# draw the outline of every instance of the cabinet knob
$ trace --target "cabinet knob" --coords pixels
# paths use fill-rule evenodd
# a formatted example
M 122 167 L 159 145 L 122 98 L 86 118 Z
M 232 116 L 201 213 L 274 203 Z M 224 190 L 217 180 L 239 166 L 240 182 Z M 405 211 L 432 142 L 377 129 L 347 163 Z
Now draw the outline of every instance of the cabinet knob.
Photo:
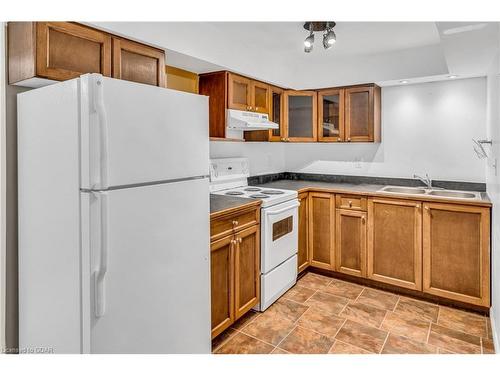
M 282 137 L 282 138 L 279 139 L 284 142 L 285 140 L 286 139 Z
M 255 107 L 256 112 L 259 108 L 260 107 Z
M 233 245 L 237 244 L 236 243 L 236 240 L 234 239 L 233 239 L 229 242 Z
M 350 136 L 348 139 L 347 137 L 347 141 L 350 142 L 351 140 Z
M 254 108 L 251 106 L 248 108 L 251 110 Z
M 352 207 L 352 201 L 348 201 L 349 207 Z
M 233 220 L 232 223 L 233 226 L 236 226 L 240 223 L 236 220 Z
M 240 243 L 242 243 L 242 238 L 237 238 L 237 242 Z
M 365 216 L 362 216 L 361 220 L 363 225 L 364 223 L 365 225 L 366 220 Z

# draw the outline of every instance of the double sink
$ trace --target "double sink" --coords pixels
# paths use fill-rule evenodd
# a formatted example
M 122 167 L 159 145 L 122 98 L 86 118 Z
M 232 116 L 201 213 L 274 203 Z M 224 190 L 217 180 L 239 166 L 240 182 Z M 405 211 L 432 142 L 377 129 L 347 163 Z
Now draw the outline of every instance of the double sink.
M 419 188 L 407 187 L 389 186 L 385 186 L 385 187 L 377 191 L 380 192 L 392 193 L 401 194 L 406 194 L 420 196 L 424 195 L 428 196 L 432 196 L 448 198 L 469 199 L 476 200 L 481 199 L 480 192 L 470 192 L 450 190 L 433 188 L 431 189 Z

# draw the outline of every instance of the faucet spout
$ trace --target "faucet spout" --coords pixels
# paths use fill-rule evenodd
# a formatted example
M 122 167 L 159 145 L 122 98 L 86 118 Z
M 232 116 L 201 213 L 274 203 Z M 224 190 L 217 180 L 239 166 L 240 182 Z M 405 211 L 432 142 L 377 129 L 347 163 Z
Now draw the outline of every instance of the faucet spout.
M 432 187 L 432 181 L 427 173 L 426 173 L 425 177 L 422 177 L 416 174 L 413 175 L 413 177 L 418 179 L 424 183 L 428 189 L 431 189 Z

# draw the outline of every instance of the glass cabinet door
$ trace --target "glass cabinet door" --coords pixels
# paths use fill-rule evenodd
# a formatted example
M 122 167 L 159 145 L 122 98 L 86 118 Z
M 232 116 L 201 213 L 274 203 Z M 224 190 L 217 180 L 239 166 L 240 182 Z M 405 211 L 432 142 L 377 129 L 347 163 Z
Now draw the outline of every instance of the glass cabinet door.
M 270 130 L 270 134 L 269 141 L 284 141 L 285 137 L 283 123 L 282 118 L 283 110 L 283 90 L 279 88 L 275 87 L 270 87 L 270 110 L 269 117 L 270 121 L 278 124 L 280 128 Z
M 344 139 L 344 91 L 341 89 L 332 89 L 318 92 L 318 140 L 324 142 L 342 142 Z
M 228 76 L 228 108 L 247 111 L 250 110 L 251 104 L 251 82 L 249 79 L 229 73 Z
M 350 142 L 365 142 L 374 140 L 374 103 L 373 105 L 374 95 L 373 87 L 363 87 L 355 87 L 345 89 L 345 99 L 346 103 L 345 116 L 345 141 Z
M 317 96 L 315 92 L 307 91 L 285 91 L 285 114 L 284 118 L 287 131 L 286 141 L 294 141 L 301 142 L 316 141 L 317 137 L 317 125 L 316 127 L 317 108 L 316 104 Z

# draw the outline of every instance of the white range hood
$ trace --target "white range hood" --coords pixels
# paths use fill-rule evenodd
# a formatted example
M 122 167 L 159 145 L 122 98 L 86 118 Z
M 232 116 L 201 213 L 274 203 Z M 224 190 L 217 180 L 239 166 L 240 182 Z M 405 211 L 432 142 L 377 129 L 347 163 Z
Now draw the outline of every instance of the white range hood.
M 279 125 L 276 123 L 270 121 L 267 114 L 229 109 L 227 112 L 227 125 L 228 129 L 240 130 L 245 131 L 259 130 L 272 129 L 278 129 Z

